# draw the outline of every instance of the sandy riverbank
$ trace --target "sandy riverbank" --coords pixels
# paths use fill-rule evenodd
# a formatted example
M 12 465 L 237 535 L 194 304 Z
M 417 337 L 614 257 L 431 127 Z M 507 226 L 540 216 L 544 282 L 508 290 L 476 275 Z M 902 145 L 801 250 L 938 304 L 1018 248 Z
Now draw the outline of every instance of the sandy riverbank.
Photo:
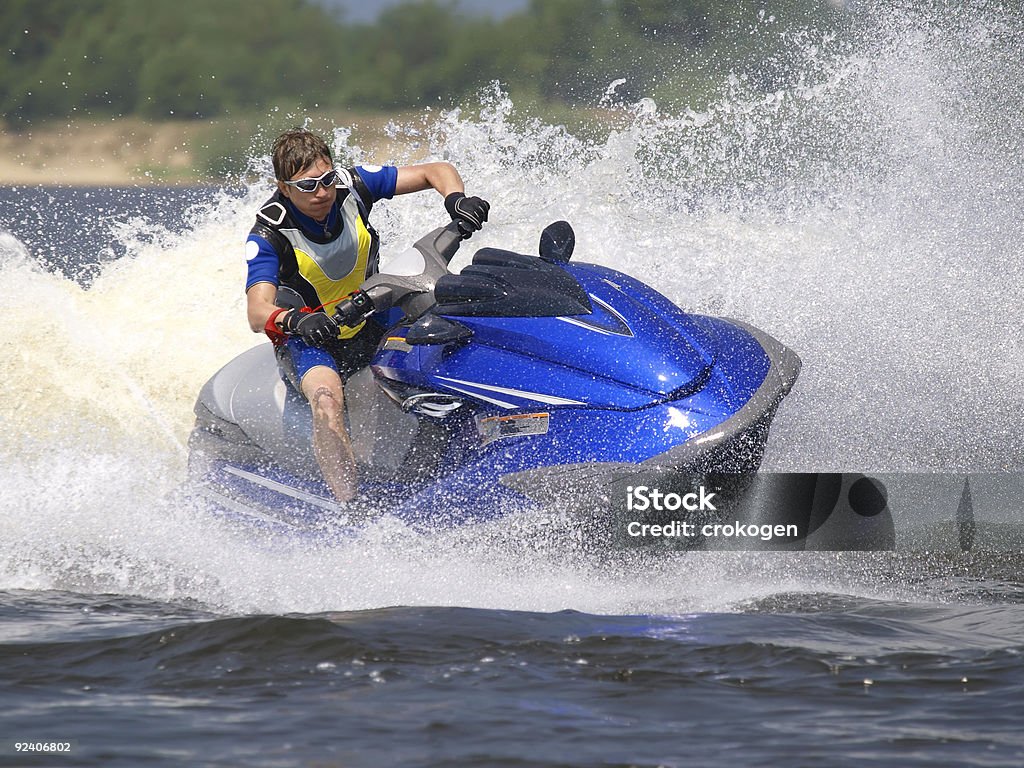
M 44 124 L 21 132 L 0 128 L 0 186 L 56 184 L 74 186 L 133 185 L 219 183 L 238 176 L 255 146 L 268 153 L 274 135 L 309 118 L 312 128 L 328 138 L 335 126 L 351 129 L 350 146 L 359 146 L 368 162 L 389 163 L 423 159 L 429 150 L 422 138 L 426 124 L 436 119 L 439 113 L 426 111 L 389 114 L 348 112 L 305 115 L 299 119 L 287 116 L 227 117 L 209 121 L 174 121 L 148 122 L 137 117 Z M 628 113 L 605 110 L 562 111 L 549 116 L 553 121 L 590 134 L 595 128 L 600 133 L 629 121 Z M 415 129 L 408 136 L 396 138 L 387 128 L 390 122 Z
M 24 184 L 111 185 L 158 183 L 190 183 L 203 180 L 196 170 L 192 144 L 200 133 L 210 130 L 208 125 L 189 122 L 152 124 L 132 118 L 105 123 L 77 123 L 47 126 L 23 132 L 0 131 L 0 185 Z
M 0 185 L 41 184 L 84 185 L 187 184 L 221 181 L 223 177 L 210 170 L 210 158 L 219 152 L 243 165 L 254 135 L 272 136 L 287 126 L 267 128 L 254 121 L 174 121 L 151 123 L 135 118 L 121 118 L 105 122 L 86 121 L 45 125 L 21 132 L 0 129 Z M 390 118 L 377 115 L 349 115 L 345 122 L 326 116 L 317 117 L 312 127 L 328 136 L 332 125 L 354 125 L 353 139 L 370 152 L 384 151 L 386 157 L 391 147 L 383 128 Z

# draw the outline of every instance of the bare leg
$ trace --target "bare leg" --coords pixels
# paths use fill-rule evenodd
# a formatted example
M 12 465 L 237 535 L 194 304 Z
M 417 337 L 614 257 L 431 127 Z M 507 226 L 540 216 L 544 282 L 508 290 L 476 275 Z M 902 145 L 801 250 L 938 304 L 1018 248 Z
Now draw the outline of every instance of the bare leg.
M 324 478 L 339 502 L 347 502 L 355 497 L 358 486 L 357 470 L 350 440 L 344 425 L 344 396 L 340 378 L 336 372 L 324 366 L 317 366 L 308 371 L 302 381 L 302 391 L 311 405 L 313 425 L 312 442 L 315 456 Z

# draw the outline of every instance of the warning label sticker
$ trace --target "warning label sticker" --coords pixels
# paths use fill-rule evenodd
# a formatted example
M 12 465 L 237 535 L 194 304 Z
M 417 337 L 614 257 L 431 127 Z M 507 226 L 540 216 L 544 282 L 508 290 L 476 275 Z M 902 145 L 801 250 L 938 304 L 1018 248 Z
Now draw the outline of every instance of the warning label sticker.
M 518 414 L 503 416 L 494 416 L 477 420 L 478 428 L 484 446 L 499 439 L 522 436 L 544 434 L 548 432 L 549 424 L 549 412 L 538 413 Z
M 407 343 L 403 337 L 393 336 L 395 337 L 388 337 L 385 342 L 383 348 L 385 350 L 389 350 L 405 352 L 409 352 L 412 350 L 412 346 Z

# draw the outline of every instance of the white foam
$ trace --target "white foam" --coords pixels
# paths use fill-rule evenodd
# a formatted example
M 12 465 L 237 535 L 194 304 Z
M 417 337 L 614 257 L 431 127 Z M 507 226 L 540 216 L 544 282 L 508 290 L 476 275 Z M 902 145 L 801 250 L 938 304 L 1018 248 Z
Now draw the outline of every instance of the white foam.
M 734 77 L 711 107 L 672 113 L 649 102 L 621 105 L 624 125 L 603 142 L 581 140 L 562 127 L 517 118 L 513 102 L 498 89 L 484 94 L 478 118 L 455 111 L 392 129 L 396 141 L 425 142 L 431 157 L 452 159 L 474 193 L 491 201 L 490 223 L 455 259 L 458 269 L 477 247 L 496 246 L 534 253 L 542 225 L 567 218 L 577 232 L 576 259 L 605 264 L 646 280 L 688 309 L 745 319 L 775 335 L 803 356 L 804 370 L 775 425 L 766 468 L 812 470 L 1021 469 L 1024 463 L 1021 315 L 1024 275 L 1021 251 L 1024 129 L 1019 113 L 1006 110 L 1024 83 L 1020 31 L 995 14 L 953 14 L 944 24 L 910 11 L 879 13 L 860 47 L 798 46 L 800 78 L 766 97 Z M 3 404 L 0 408 L 0 588 L 68 588 L 124 591 L 168 599 L 188 597 L 232 610 L 305 611 L 424 604 L 620 613 L 726 609 L 746 598 L 812 585 L 830 574 L 827 556 L 809 562 L 802 576 L 781 565 L 764 578 L 764 558 L 742 555 L 671 559 L 634 571 L 564 561 L 557 553 L 467 543 L 461 535 L 423 537 L 385 523 L 363 542 L 331 548 L 269 550 L 226 531 L 173 491 L 181 484 L 192 403 L 203 381 L 234 355 L 262 340 L 248 331 L 244 310 L 244 237 L 267 187 L 263 183 L 242 199 L 220 196 L 186 233 L 172 234 L 144 221 L 113 230 L 128 255 L 105 266 L 89 288 L 38 268 L 16 241 L 0 234 L 0 278 L 14 296 L 0 345 Z M 393 254 L 445 219 L 440 200 L 426 193 L 375 205 L 374 220 Z M 854 579 L 845 588 L 871 590 Z

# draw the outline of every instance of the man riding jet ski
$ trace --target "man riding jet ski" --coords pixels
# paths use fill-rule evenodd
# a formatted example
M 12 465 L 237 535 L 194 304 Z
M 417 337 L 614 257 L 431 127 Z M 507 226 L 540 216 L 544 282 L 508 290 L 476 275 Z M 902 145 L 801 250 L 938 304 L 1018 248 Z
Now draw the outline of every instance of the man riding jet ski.
M 253 332 L 266 332 L 275 345 L 281 369 L 297 391 L 309 402 L 313 427 L 311 437 L 317 464 L 336 499 L 345 502 L 356 496 L 357 468 L 344 422 L 344 380 L 369 363 L 383 330 L 373 322 L 340 327 L 331 315 L 335 304 L 377 270 L 378 238 L 368 219 L 373 204 L 381 199 L 431 189 L 443 194 L 447 210 L 468 236 L 486 221 L 489 207 L 481 198 L 466 196 L 459 172 L 447 161 L 405 166 L 360 166 L 349 169 L 336 169 L 327 142 L 309 130 L 295 129 L 279 135 L 271 151 L 278 191 L 262 206 L 246 242 L 248 272 L 246 284 L 247 314 Z
M 465 234 L 456 221 L 425 236 L 338 304 L 332 316 L 340 327 L 356 327 L 370 317 L 386 329 L 368 366 L 350 376 L 345 388 L 346 416 L 360 478 L 358 503 L 418 525 L 453 525 L 492 518 L 596 491 L 597 496 L 643 473 L 752 473 L 759 467 L 772 418 L 799 373 L 800 358 L 772 337 L 742 322 L 688 314 L 642 282 L 606 267 L 570 261 L 576 238 L 566 221 L 550 225 L 541 236 L 539 258 L 496 248 L 480 248 L 459 275 L 447 269 Z M 279 373 L 272 346 L 266 343 L 236 357 L 205 385 L 195 406 L 197 421 L 190 442 L 192 475 L 224 514 L 283 531 L 316 530 L 335 521 L 352 522 L 353 507 L 339 508 L 311 455 L 311 408 Z

